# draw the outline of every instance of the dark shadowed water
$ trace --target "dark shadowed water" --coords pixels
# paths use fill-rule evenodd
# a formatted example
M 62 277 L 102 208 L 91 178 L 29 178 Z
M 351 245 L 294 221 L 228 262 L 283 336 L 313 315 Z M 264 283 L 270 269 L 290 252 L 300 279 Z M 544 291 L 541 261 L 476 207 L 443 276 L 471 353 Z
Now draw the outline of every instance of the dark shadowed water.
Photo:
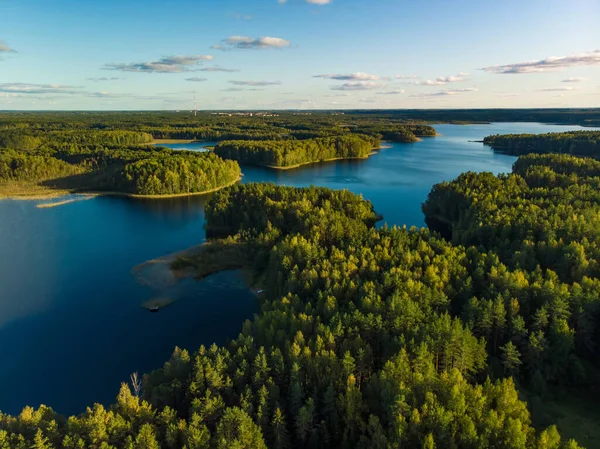
M 99 197 L 45 209 L 35 208 L 39 201 L 0 201 L 0 410 L 17 414 L 24 405 L 47 404 L 62 413 L 79 413 L 94 402 L 113 403 L 120 384 L 134 371 L 147 372 L 161 366 L 176 346 L 195 349 L 201 344 L 221 343 L 237 336 L 243 322 L 258 310 L 255 297 L 245 288 L 239 272 L 220 273 L 201 282 L 187 281 L 173 288 L 157 291 L 139 284 L 131 273 L 132 267 L 147 260 L 196 245 L 204 240 L 204 204 L 207 196 L 143 201 L 112 197 Z M 394 144 L 366 160 L 330 162 L 282 172 L 243 166 L 243 182 L 266 181 L 293 186 L 319 185 L 335 189 L 346 188 L 369 199 L 388 224 L 424 226 L 421 206 L 433 184 L 452 179 L 464 171 L 509 172 L 515 158 L 496 154 L 480 143 L 468 142 L 495 133 L 535 133 L 581 129 L 576 127 L 505 123 L 488 125 L 436 125 L 440 136 L 412 144 Z M 176 299 L 176 303 L 154 315 L 140 307 L 143 302 L 156 296 Z M 183 145 L 185 149 L 199 149 L 208 143 Z

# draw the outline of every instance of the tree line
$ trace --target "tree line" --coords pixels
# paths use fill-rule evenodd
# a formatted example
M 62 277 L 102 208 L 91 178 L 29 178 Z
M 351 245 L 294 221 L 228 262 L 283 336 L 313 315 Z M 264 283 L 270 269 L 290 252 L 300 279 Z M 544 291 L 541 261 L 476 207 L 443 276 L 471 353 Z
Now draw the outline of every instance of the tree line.
M 214 150 L 215 154 L 225 159 L 232 159 L 244 164 L 260 165 L 274 167 L 288 167 L 334 159 L 367 158 L 378 143 L 377 139 L 368 136 L 346 135 L 344 136 L 318 138 L 302 140 L 260 141 L 223 141 L 218 143 Z
M 531 153 L 543 154 L 550 153 L 561 153 L 579 156 L 596 157 L 600 156 L 600 131 L 570 131 L 566 132 L 541 134 L 513 134 L 488 136 L 484 138 L 484 144 L 491 146 L 495 150 L 500 151 L 503 153 L 518 156 L 525 155 Z

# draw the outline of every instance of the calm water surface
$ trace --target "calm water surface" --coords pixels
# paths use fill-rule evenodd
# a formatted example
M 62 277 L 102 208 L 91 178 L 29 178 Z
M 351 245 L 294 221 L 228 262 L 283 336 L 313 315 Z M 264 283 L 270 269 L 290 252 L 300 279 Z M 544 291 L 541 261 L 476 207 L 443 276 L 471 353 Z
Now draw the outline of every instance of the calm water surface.
M 45 404 L 62 413 L 79 413 L 94 402 L 113 403 L 120 384 L 134 371 L 146 372 L 162 366 L 176 345 L 194 350 L 201 344 L 221 343 L 237 336 L 243 321 L 258 310 L 255 298 L 245 288 L 238 272 L 220 273 L 201 282 L 188 281 L 164 291 L 155 291 L 138 283 L 131 273 L 132 267 L 147 260 L 192 246 L 204 240 L 204 205 L 207 197 L 195 197 L 147 201 L 100 197 L 45 209 L 36 208 L 37 201 L 0 201 L 0 393 L 0 411 L 18 413 L 23 406 Z M 515 157 L 495 154 L 481 143 L 468 142 L 495 133 L 550 132 L 581 128 L 576 127 L 506 123 L 486 125 L 436 125 L 440 136 L 412 144 L 394 144 L 366 160 L 333 162 L 286 171 L 277 171 L 243 166 L 244 182 L 266 181 L 293 186 L 319 185 L 335 189 L 346 188 L 369 199 L 388 224 L 424 226 L 420 208 L 433 184 L 454 178 L 465 171 L 509 172 Z M 140 307 L 143 302 L 156 296 L 167 296 L 179 300 L 157 314 L 151 314 Z M 174 148 L 199 150 L 210 142 L 166 146 Z

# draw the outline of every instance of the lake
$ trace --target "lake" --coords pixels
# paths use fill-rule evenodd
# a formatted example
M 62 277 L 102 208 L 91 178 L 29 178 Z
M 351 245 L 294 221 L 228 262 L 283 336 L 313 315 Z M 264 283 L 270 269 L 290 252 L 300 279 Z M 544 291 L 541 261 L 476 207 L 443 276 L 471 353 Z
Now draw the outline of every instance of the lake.
M 16 414 L 26 405 L 36 406 L 43 403 L 64 414 L 79 413 L 94 402 L 109 404 L 114 402 L 120 384 L 134 371 L 147 372 L 163 365 L 176 345 L 193 351 L 201 344 L 221 343 L 237 336 L 243 322 L 258 311 L 257 299 L 246 289 L 239 272 L 223 272 L 199 282 L 188 280 L 175 286 L 152 288 L 140 284 L 131 273 L 133 267 L 148 260 L 201 243 L 204 239 L 204 206 L 208 195 L 160 200 L 137 200 L 115 197 L 96 197 L 42 210 L 35 205 L 42 201 L 0 200 L 0 392 L 0 411 Z M 538 133 L 583 129 L 576 126 L 545 125 L 533 123 L 503 123 L 486 125 L 436 125 L 439 136 L 411 144 L 392 144 L 366 160 L 340 161 L 306 166 L 286 172 L 243 166 L 243 183 L 265 181 L 292 186 L 320 185 L 336 189 L 346 188 L 369 199 L 388 224 L 424 226 L 421 206 L 433 184 L 454 178 L 464 171 L 509 172 L 516 158 L 494 153 L 481 143 L 469 142 L 496 133 Z M 157 297 L 167 297 L 178 301 L 153 315 L 141 307 L 142 302 Z M 173 148 L 199 150 L 210 142 L 166 146 Z

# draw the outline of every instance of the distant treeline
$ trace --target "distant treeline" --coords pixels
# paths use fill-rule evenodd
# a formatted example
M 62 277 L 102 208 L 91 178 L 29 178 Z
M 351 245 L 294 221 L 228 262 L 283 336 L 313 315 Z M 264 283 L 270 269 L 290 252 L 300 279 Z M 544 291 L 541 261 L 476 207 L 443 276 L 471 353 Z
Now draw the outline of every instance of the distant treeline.
M 232 159 L 244 164 L 249 164 L 276 167 L 287 167 L 334 159 L 365 158 L 370 154 L 373 149 L 379 146 L 378 139 L 369 136 L 345 135 L 346 136 L 329 137 L 301 140 L 261 141 L 225 141 L 218 143 L 214 150 L 215 154 L 226 159 Z
M 580 156 L 600 157 L 600 131 L 572 131 L 567 132 L 540 134 L 517 134 L 495 135 L 484 138 L 484 143 L 489 146 L 506 154 L 518 156 L 530 153 L 562 153 Z
M 418 136 L 435 136 L 434 128 L 412 120 L 390 119 L 386 117 L 334 115 L 318 111 L 310 115 L 296 115 L 286 112 L 264 116 L 258 115 L 214 115 L 203 112 L 197 116 L 187 113 L 163 112 L 143 112 L 71 113 L 67 112 L 45 113 L 0 113 L 0 134 L 17 132 L 37 140 L 27 143 L 24 148 L 18 148 L 13 144 L 7 146 L 18 149 L 31 149 L 49 141 L 87 145 L 119 146 L 144 144 L 151 141 L 150 136 L 155 139 L 175 139 L 220 141 L 225 140 L 301 140 L 357 133 L 399 142 L 414 142 Z M 135 134 L 127 136 L 123 134 L 109 135 L 113 131 L 127 131 Z
M 425 110 L 421 109 L 387 110 L 345 110 L 346 117 L 366 117 L 370 116 L 384 118 L 391 120 L 412 120 L 430 123 L 479 123 L 502 122 L 536 122 L 554 124 L 565 124 L 600 127 L 600 108 L 577 108 L 567 109 L 448 109 L 444 110 L 436 109 Z

